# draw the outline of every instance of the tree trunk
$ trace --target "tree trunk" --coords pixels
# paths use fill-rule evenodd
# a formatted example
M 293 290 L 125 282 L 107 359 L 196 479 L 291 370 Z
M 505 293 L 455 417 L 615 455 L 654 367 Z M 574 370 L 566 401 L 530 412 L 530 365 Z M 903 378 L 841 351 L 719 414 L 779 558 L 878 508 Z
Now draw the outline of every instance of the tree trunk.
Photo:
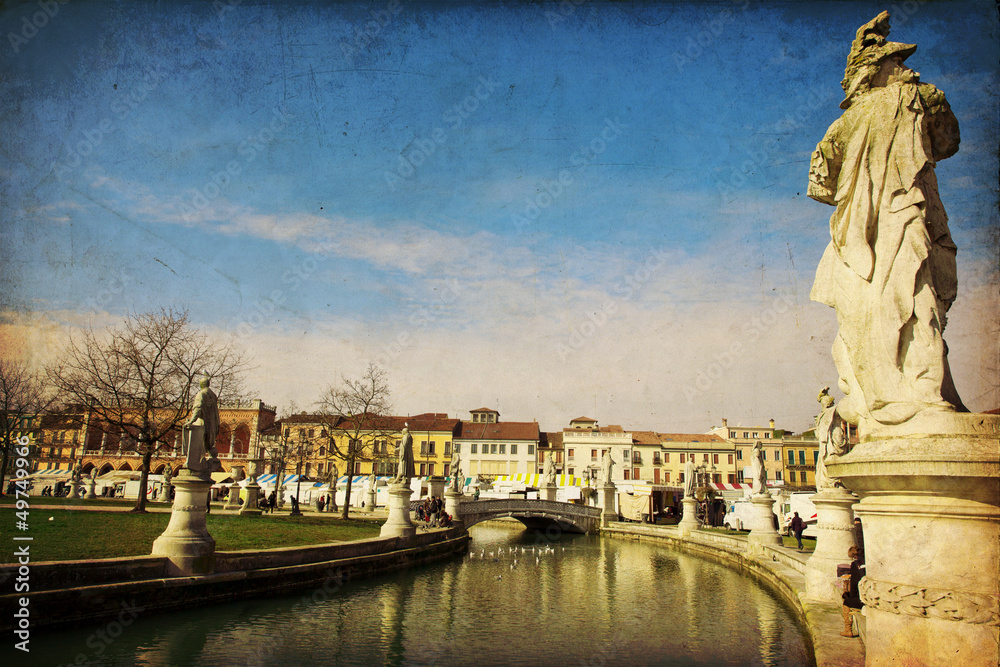
M 5 481 L 6 472 L 9 460 L 10 449 L 13 445 L 14 439 L 8 438 L 3 447 L 2 463 L 0 463 L 0 495 L 5 495 Z
M 346 492 L 341 518 L 345 520 L 349 520 L 349 510 L 351 498 L 351 490 L 353 478 L 354 464 L 355 455 L 352 452 L 348 459 L 347 465 L 348 470 Z
M 144 447 L 142 443 L 146 440 L 145 436 L 140 436 L 140 443 L 143 453 L 143 458 L 137 502 L 133 512 L 145 512 L 146 498 L 146 491 L 148 484 L 149 471 L 151 466 L 152 448 L 148 446 L 148 441 Z

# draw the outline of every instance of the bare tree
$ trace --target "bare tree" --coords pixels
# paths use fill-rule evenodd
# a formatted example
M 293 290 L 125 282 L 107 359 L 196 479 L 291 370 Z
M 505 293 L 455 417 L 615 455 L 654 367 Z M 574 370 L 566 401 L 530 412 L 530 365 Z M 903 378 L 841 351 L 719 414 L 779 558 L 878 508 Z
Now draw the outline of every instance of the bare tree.
M 348 479 L 342 517 L 348 520 L 352 481 L 357 462 L 372 460 L 375 452 L 375 444 L 395 432 L 394 424 L 386 416 L 391 410 L 389 399 L 390 393 L 386 372 L 373 364 L 369 364 L 363 377 L 356 380 L 343 377 L 339 385 L 328 387 L 320 397 L 318 417 L 328 435 L 330 458 L 338 458 L 346 462 Z
M 52 403 L 53 395 L 46 391 L 38 376 L 30 371 L 26 362 L 0 358 L 0 447 L 2 447 L 2 461 L 0 461 L 0 495 L 3 490 L 11 453 L 16 443 L 15 433 L 19 431 L 31 431 L 34 420 Z
M 89 329 L 80 340 L 71 340 L 58 363 L 50 373 L 50 380 L 64 402 L 82 405 L 91 425 L 106 433 L 134 438 L 142 460 L 139 494 L 134 511 L 144 512 L 151 458 L 187 420 L 200 376 L 211 377 L 214 390 L 221 396 L 239 394 L 246 365 L 244 354 L 232 344 L 220 344 L 191 326 L 187 312 L 161 310 L 157 312 L 129 315 L 118 328 L 110 328 L 99 334 Z

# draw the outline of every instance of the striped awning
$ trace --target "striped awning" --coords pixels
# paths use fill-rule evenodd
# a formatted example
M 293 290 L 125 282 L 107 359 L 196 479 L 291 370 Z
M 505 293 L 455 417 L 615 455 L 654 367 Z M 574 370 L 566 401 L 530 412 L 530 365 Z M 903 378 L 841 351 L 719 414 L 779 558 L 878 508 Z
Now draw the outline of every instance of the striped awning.
M 494 484 L 504 482 L 518 482 L 530 487 L 541 487 L 543 475 L 537 474 L 527 474 L 521 473 L 519 474 L 498 476 L 494 481 Z M 557 486 L 561 487 L 574 486 L 584 486 L 583 479 L 572 475 L 567 475 L 561 474 L 555 476 Z
M 46 469 L 37 471 L 28 476 L 30 477 L 47 476 L 55 477 L 58 476 L 70 475 L 72 471 L 68 469 L 56 469 L 48 468 Z
M 752 483 L 711 483 L 709 487 L 719 490 L 745 490 L 752 489 Z M 775 480 L 767 480 L 767 487 L 780 487 L 784 486 L 783 481 Z
M 260 484 L 277 484 L 277 474 L 266 474 L 257 478 L 257 482 Z M 301 477 L 298 475 L 286 475 L 283 480 L 283 485 L 287 485 L 290 483 L 294 483 Z M 303 481 L 308 481 L 303 477 L 302 477 Z

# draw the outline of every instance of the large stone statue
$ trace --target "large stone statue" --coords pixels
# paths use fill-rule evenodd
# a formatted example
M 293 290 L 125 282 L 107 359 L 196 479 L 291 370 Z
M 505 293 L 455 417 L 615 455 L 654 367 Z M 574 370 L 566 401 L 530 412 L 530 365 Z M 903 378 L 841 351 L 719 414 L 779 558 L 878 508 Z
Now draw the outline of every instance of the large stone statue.
M 752 495 L 767 494 L 767 489 L 766 481 L 767 477 L 765 463 L 765 452 L 762 445 L 762 442 L 758 440 L 754 444 L 752 452 Z
M 408 424 L 404 424 L 404 427 L 402 431 L 398 454 L 398 461 L 397 474 L 393 482 L 401 484 L 408 484 L 410 478 L 416 476 L 414 459 L 413 455 L 412 438 L 408 429 Z
M 543 477 L 542 484 L 545 486 L 554 486 L 556 482 L 555 477 L 555 470 L 554 457 L 553 452 L 549 451 L 543 465 Z
M 842 486 L 837 479 L 829 477 L 826 471 L 826 464 L 830 456 L 840 456 L 847 453 L 848 445 L 843 426 L 843 420 L 839 417 L 833 398 L 829 393 L 829 387 L 824 387 L 817 398 L 821 405 L 821 411 L 816 420 L 816 435 L 818 442 L 819 454 L 816 467 L 816 491 Z
M 331 492 L 335 491 L 337 483 L 339 479 L 339 471 L 336 464 L 332 464 L 329 473 L 329 484 L 331 488 Z
M 605 451 L 602 461 L 601 480 L 602 486 L 608 486 L 612 484 L 612 477 L 613 461 L 610 449 Z
M 464 487 L 464 474 L 461 467 L 461 456 L 457 451 L 453 458 L 451 472 L 451 490 L 455 492 L 460 492 Z
M 695 471 L 693 461 L 693 455 L 689 455 L 685 464 L 684 475 L 684 497 L 689 498 L 694 497 L 695 489 Z
M 202 461 L 205 453 L 209 453 L 212 459 L 216 458 L 215 442 L 219 432 L 220 424 L 217 395 L 210 389 L 210 380 L 206 378 L 200 382 L 200 390 L 194 400 L 191 416 L 185 426 L 185 438 L 190 434 L 186 427 L 201 425 L 203 429 L 203 436 L 200 440 L 196 439 L 188 444 L 188 453 L 185 467 L 200 473 L 203 469 Z
M 886 41 L 890 29 L 887 11 L 858 29 L 848 59 L 842 86 L 846 94 L 842 116 L 832 124 L 812 155 L 807 195 L 837 208 L 830 218 L 831 240 L 819 264 L 810 298 L 835 308 L 840 328 L 832 349 L 844 398 L 837 407 L 840 415 L 866 433 L 879 426 L 904 423 L 921 411 L 966 411 L 953 385 L 947 359 L 947 347 L 942 337 L 948 310 L 956 296 L 956 247 L 951 238 L 934 171 L 935 163 L 956 154 L 959 144 L 959 127 L 943 93 L 902 64 L 917 46 Z

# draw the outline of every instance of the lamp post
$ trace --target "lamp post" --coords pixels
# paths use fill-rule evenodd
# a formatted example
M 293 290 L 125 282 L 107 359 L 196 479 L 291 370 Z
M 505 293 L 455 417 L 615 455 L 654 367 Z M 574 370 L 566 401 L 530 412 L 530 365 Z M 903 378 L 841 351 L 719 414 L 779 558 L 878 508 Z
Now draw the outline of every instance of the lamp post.
M 283 491 L 284 471 L 288 447 L 288 436 L 286 431 L 281 437 L 280 459 L 277 466 L 277 476 L 275 482 L 275 491 L 277 508 L 282 509 L 284 504 Z
M 296 472 L 297 476 L 296 481 L 296 487 L 295 502 L 291 514 L 293 516 L 301 516 L 299 495 L 300 497 L 300 492 L 302 465 L 303 457 L 311 455 L 312 449 L 311 443 L 306 440 L 304 434 L 300 432 L 298 442 L 296 446 L 296 455 L 297 461 Z

